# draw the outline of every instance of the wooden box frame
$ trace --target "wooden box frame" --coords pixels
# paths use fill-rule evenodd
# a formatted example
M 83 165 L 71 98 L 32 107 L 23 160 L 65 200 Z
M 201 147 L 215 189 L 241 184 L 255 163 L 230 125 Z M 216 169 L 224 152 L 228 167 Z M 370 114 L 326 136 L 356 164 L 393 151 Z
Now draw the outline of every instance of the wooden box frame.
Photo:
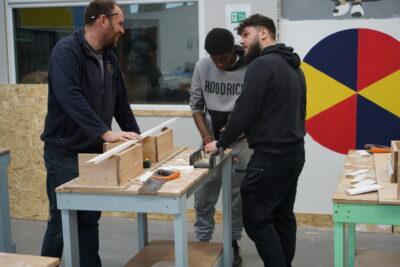
M 119 153 L 112 156 L 97 164 L 93 163 L 87 163 L 87 161 L 99 155 L 100 154 L 78 154 L 79 174 L 79 183 L 82 185 L 92 185 L 121 186 L 129 182 L 130 179 L 133 178 L 143 172 L 143 148 L 142 144 L 138 143 Z M 103 147 L 106 151 L 119 144 L 117 143 L 113 144 L 107 143 Z
M 146 158 L 152 161 L 153 163 L 161 161 L 173 152 L 174 149 L 173 144 L 173 129 L 168 127 L 164 127 L 166 128 L 161 129 L 161 133 L 157 135 L 153 136 L 149 136 L 143 139 L 141 142 L 143 145 L 143 158 Z

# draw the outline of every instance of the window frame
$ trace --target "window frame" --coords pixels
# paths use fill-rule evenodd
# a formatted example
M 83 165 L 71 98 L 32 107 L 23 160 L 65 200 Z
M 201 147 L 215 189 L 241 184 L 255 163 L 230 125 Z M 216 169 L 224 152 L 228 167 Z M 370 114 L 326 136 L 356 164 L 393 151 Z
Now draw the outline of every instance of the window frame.
M 5 3 L 5 16 L 7 40 L 8 64 L 8 76 L 10 84 L 16 84 L 15 40 L 13 13 L 14 9 L 28 8 L 59 7 L 64 7 L 85 6 L 91 1 L 73 0 L 7 0 Z M 198 2 L 198 20 L 199 58 L 203 58 L 206 54 L 204 50 L 205 28 L 205 0 L 117 0 L 118 5 L 133 4 L 157 4 L 179 2 Z M 131 109 L 150 110 L 162 110 L 169 111 L 173 110 L 186 111 L 190 110 L 188 104 L 179 104 L 175 105 L 167 104 L 131 104 Z

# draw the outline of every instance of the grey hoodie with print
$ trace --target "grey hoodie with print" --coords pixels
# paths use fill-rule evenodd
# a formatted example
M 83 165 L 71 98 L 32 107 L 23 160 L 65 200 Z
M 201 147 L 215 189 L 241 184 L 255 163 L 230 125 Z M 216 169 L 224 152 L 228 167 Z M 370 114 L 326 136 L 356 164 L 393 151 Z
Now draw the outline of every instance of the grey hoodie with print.
M 196 63 L 192 79 L 191 87 L 190 106 L 193 113 L 202 112 L 200 113 L 205 113 L 207 125 L 214 138 L 218 140 L 221 128 L 225 126 L 229 115 L 233 110 L 236 100 L 241 93 L 242 89 L 243 81 L 246 70 L 242 48 L 235 46 L 235 52 L 238 59 L 235 65 L 231 68 L 225 71 L 218 68 L 210 57 L 206 57 L 201 59 Z

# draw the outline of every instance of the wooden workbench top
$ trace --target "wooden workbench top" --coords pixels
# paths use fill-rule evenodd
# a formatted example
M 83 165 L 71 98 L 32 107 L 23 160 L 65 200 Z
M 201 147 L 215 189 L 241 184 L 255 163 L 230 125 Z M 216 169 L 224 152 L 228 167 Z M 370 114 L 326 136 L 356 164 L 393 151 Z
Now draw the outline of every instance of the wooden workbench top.
M 391 183 L 388 175 L 387 168 L 388 161 L 390 158 L 390 153 L 380 153 L 367 156 L 362 156 L 355 150 L 351 150 L 346 158 L 345 163 L 340 176 L 336 190 L 333 197 L 333 202 L 340 203 L 353 203 L 376 204 L 400 204 L 400 202 L 397 198 L 397 184 Z M 361 169 L 370 169 L 367 173 L 370 179 L 377 181 L 377 184 L 382 185 L 384 188 L 375 192 L 368 193 L 351 196 L 346 194 L 345 190 L 350 188 L 351 186 L 350 182 L 353 178 L 346 178 L 345 174 Z
M 18 267 L 16 266 L 38 267 L 54 267 L 58 266 L 60 262 L 58 258 L 28 255 L 9 253 L 4 253 L 0 252 L 0 266 L 8 266 L 12 267 L 13 266 Z
M 10 149 L 8 148 L 4 148 L 0 147 L 0 155 L 5 154 L 10 152 Z
M 155 195 L 158 196 L 180 196 L 186 192 L 192 185 L 196 183 L 209 172 L 209 169 L 196 168 L 191 170 L 180 170 L 181 174 L 179 178 L 174 180 L 168 181 L 161 187 Z M 143 185 L 139 184 L 131 184 L 129 187 L 121 189 L 109 188 L 103 187 L 98 189 L 82 188 L 72 188 L 68 185 L 75 182 L 76 179 L 70 182 L 65 184 L 61 186 L 56 189 L 57 192 L 91 193 L 102 194 L 115 194 L 134 195 L 138 195 L 138 189 Z M 197 149 L 192 148 L 188 148 L 174 157 L 170 160 L 160 166 L 160 168 L 168 166 L 189 166 L 189 160 L 190 154 Z M 230 150 L 225 153 L 229 154 Z

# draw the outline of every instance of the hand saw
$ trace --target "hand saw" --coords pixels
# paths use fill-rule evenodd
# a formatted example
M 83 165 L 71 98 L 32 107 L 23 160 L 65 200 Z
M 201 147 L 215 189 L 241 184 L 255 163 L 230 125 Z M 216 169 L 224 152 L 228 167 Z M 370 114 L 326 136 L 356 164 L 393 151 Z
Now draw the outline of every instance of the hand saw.
M 171 170 L 158 169 L 158 170 L 151 175 L 144 183 L 139 189 L 138 191 L 139 193 L 148 194 L 156 193 L 162 186 L 166 181 L 172 180 L 180 177 L 180 172 Z

